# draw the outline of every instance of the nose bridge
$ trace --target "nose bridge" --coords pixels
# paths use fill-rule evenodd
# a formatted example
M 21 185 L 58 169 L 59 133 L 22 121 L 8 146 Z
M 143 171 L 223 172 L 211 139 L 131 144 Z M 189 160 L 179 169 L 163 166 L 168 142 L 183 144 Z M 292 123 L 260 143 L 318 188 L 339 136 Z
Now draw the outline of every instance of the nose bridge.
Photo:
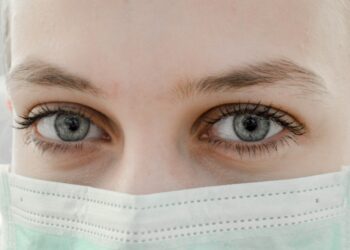
M 126 140 L 122 157 L 118 165 L 118 176 L 116 180 L 116 187 L 117 191 L 138 194 L 142 194 L 167 191 L 179 188 L 184 180 L 182 176 L 186 171 L 185 164 L 183 164 L 182 159 L 173 143 L 170 143 L 169 140 L 164 140 L 165 136 L 154 136 L 149 134 L 142 136 L 135 136 Z
M 142 194 L 167 191 L 181 188 L 186 185 L 186 175 L 189 176 L 190 168 L 186 167 L 186 161 L 184 156 L 180 149 L 182 140 L 176 133 L 176 127 L 173 116 L 168 112 L 161 108 L 155 108 L 155 105 L 149 103 L 137 109 L 137 114 L 129 115 L 125 115 L 123 126 L 123 149 L 116 167 L 116 175 L 113 179 L 115 191 L 138 194 Z

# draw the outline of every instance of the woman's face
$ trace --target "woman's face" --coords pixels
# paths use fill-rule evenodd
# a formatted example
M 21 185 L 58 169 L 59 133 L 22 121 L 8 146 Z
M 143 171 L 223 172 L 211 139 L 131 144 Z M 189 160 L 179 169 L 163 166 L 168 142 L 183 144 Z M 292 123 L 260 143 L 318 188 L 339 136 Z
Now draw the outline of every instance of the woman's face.
M 74 0 L 29 1 L 13 0 L 11 9 L 12 68 L 7 83 L 13 104 L 17 129 L 14 136 L 12 167 L 16 173 L 36 178 L 86 185 L 123 192 L 142 194 L 203 186 L 281 179 L 318 174 L 338 170 L 342 165 L 350 162 L 350 140 L 349 135 L 350 113 L 348 106 L 350 94 L 349 43 L 339 1 L 302 0 L 228 1 L 183 0 L 125 1 Z

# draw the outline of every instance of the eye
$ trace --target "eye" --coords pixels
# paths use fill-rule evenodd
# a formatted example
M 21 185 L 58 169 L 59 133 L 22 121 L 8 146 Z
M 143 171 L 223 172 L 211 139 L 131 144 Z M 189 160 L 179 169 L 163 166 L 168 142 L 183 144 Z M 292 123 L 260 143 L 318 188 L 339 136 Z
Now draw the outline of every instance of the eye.
M 249 142 L 256 142 L 275 135 L 282 131 L 283 127 L 270 119 L 256 115 L 252 114 L 239 114 L 237 115 L 233 115 L 223 119 L 216 123 L 213 127 L 219 137 L 223 138 L 227 140 L 233 140 Z
M 60 140 L 68 142 L 75 142 L 80 141 L 86 139 L 97 139 L 103 136 L 103 131 L 94 124 L 88 119 L 78 114 L 70 113 L 59 113 L 43 118 L 37 122 L 37 131 L 42 137 L 54 140 Z
M 259 103 L 255 104 L 247 103 L 227 104 L 212 108 L 200 117 L 199 122 L 200 126 L 199 140 L 213 145 L 215 149 L 222 146 L 228 154 L 238 153 L 241 158 L 247 154 L 250 156 L 278 151 L 282 145 L 287 144 L 291 141 L 297 143 L 297 136 L 301 136 L 305 134 L 306 130 L 304 125 L 291 115 L 279 109 L 263 105 Z
M 51 103 L 49 104 L 45 104 L 35 108 L 26 116 L 20 116 L 21 120 L 16 120 L 17 125 L 16 129 L 22 129 L 26 130 L 26 143 L 28 144 L 32 143 L 43 151 L 50 150 L 54 151 L 58 150 L 63 151 L 82 150 L 84 146 L 89 145 L 91 149 L 96 148 L 99 142 L 109 142 L 112 138 L 94 121 L 99 121 L 98 124 L 105 124 L 106 118 L 101 114 L 87 107 L 76 104 L 63 104 L 59 103 L 55 104 Z

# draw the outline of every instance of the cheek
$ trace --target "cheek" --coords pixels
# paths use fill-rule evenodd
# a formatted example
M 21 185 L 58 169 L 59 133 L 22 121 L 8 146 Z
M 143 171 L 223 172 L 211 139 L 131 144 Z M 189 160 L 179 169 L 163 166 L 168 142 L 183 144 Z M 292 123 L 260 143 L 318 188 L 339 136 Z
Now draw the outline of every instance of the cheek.
M 314 140 L 305 141 L 305 148 L 301 147 L 300 158 L 298 158 L 298 164 L 306 167 L 302 170 L 306 172 L 315 170 L 321 173 L 331 172 L 339 170 L 341 165 L 345 164 L 344 157 L 348 156 L 350 152 L 349 147 L 350 142 L 346 134 L 347 128 L 349 123 L 346 122 L 340 111 L 335 109 L 333 110 L 324 110 L 324 119 L 316 127 L 316 123 L 312 135 Z
M 13 133 L 13 142 L 12 167 L 15 173 L 21 175 L 30 177 L 55 181 L 77 183 L 77 184 L 90 181 L 90 175 L 86 172 L 97 172 L 93 177 L 93 181 L 97 180 L 107 171 L 102 171 L 98 172 L 97 169 L 112 167 L 113 165 L 115 155 L 110 152 L 102 151 L 98 151 L 79 157 L 73 154 L 69 155 L 59 154 L 59 152 L 54 154 L 40 151 L 33 143 L 26 143 L 27 136 L 25 130 L 17 130 L 15 129 Z M 107 167 L 106 163 L 110 164 Z
M 12 161 L 12 166 L 14 170 L 14 172 L 21 175 L 30 176 L 35 173 L 40 172 L 41 168 L 40 163 L 42 161 L 38 161 L 32 151 L 25 143 L 25 132 L 22 130 L 18 130 L 14 129 L 13 132 L 13 143 L 12 148 L 13 146 Z

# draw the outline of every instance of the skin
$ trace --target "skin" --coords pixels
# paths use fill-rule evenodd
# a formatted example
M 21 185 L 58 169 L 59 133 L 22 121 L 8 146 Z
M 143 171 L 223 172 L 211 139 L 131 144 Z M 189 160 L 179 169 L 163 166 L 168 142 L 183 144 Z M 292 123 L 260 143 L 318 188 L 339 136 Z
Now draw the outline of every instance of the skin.
M 12 69 L 29 59 L 35 59 L 50 63 L 93 83 L 95 87 L 104 93 L 100 96 L 76 90 L 19 83 L 14 80 L 7 82 L 15 116 L 27 115 L 34 108 L 46 103 L 73 103 L 93 109 L 94 122 L 110 136 L 110 140 L 102 142 L 93 141 L 83 151 L 42 152 L 33 143 L 25 144 L 26 130 L 14 130 L 12 170 L 18 174 L 41 179 L 85 185 L 134 194 L 143 194 L 206 186 L 292 178 L 320 174 L 339 170 L 342 165 L 350 164 L 350 111 L 347 104 L 350 96 L 350 85 L 348 40 L 345 24 L 341 21 L 340 7 L 334 1 L 318 0 L 212 1 L 208 0 L 136 1 L 61 0 L 33 1 L 13 0 L 11 8 Z M 296 137 L 297 142 L 282 146 L 269 154 L 244 155 L 240 157 L 234 150 L 211 146 L 198 140 L 198 133 L 192 136 L 190 129 L 203 113 L 219 105 L 249 101 L 255 103 L 272 104 L 294 117 L 308 129 L 304 135 Z M 174 87 L 188 79 L 194 79 L 257 62 L 271 60 L 282 57 L 289 59 L 315 72 L 324 80 L 328 93 L 320 98 L 302 97 L 283 85 L 263 88 L 255 86 L 235 91 L 195 96 L 179 100 L 174 97 Z M 107 121 L 96 114 L 103 114 Z M 28 133 L 36 133 L 33 128 Z

